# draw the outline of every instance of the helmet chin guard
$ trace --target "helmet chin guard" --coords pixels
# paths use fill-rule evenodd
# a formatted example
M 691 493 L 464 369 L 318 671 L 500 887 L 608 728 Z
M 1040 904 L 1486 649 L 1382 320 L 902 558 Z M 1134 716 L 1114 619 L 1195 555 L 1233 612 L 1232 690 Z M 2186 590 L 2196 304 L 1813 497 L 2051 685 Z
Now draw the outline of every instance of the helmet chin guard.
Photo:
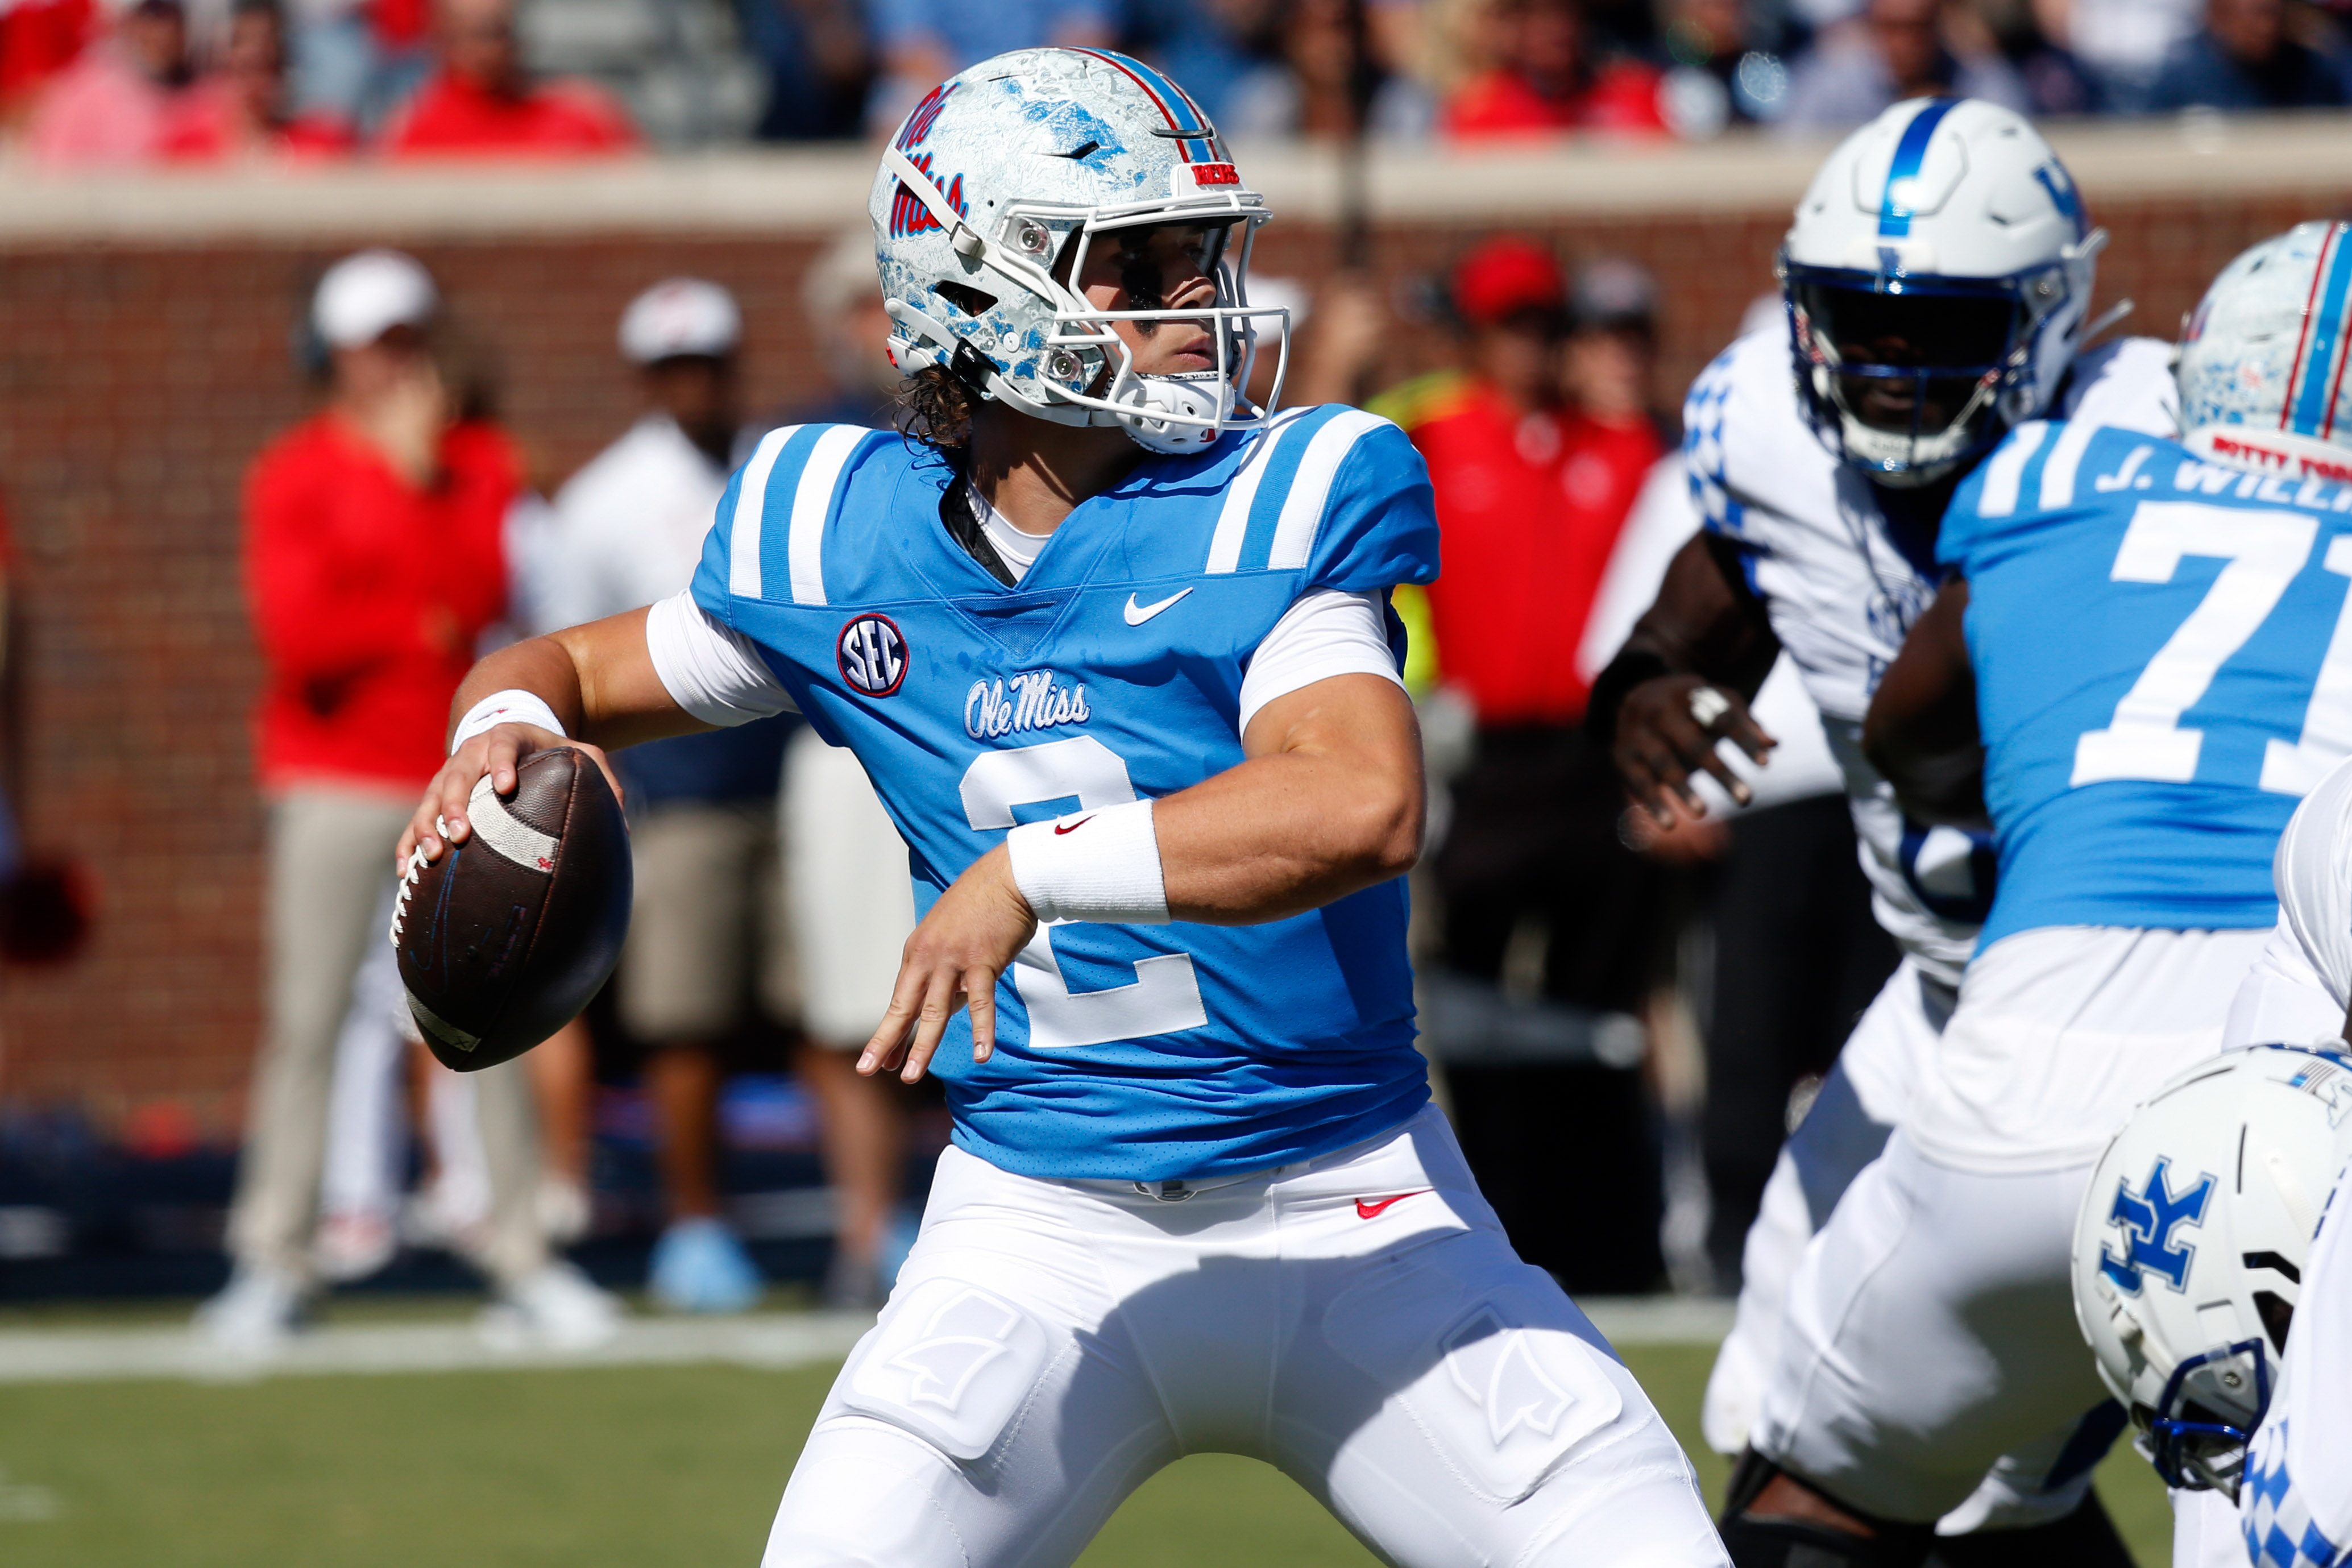
M 945 82 L 918 106 L 884 152 L 870 206 L 892 333 L 891 358 L 905 372 L 941 364 L 982 395 L 1054 424 L 1120 427 L 1147 449 L 1171 454 L 1206 449 L 1227 429 L 1262 423 L 1266 410 L 1241 411 L 1263 322 L 1275 326 L 1282 345 L 1269 407 L 1278 403 L 1288 354 L 1287 310 L 1247 303 L 1245 276 L 1255 228 L 1271 216 L 1261 195 L 1244 185 L 1206 118 L 1175 83 L 1139 62 L 1100 50 L 1029 49 L 996 57 Z M 1214 303 L 1176 309 L 1097 310 L 1064 280 L 1080 277 L 1097 236 L 1168 224 L 1203 229 L 1202 268 L 1215 287 Z M 1206 328 L 1215 349 L 1211 369 L 1173 374 L 1143 374 L 1116 322 L 1136 322 L 1145 337 L 1164 324 Z

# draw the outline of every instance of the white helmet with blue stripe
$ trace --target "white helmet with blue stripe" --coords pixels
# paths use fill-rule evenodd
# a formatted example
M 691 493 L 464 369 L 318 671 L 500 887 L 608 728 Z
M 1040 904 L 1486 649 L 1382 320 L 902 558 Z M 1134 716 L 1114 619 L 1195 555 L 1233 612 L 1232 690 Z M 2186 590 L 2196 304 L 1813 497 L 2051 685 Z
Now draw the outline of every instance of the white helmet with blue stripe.
M 2352 389 L 2346 378 L 2352 341 L 2352 223 L 2312 221 L 2261 242 L 2237 257 L 2219 275 L 2184 326 L 2179 376 L 2185 443 L 2228 464 L 2266 472 L 2352 481 Z
M 2339 1039 L 2318 1047 L 2255 1046 L 2221 1055 L 2178 1076 L 2136 1110 L 2094 1166 L 2075 1224 L 2071 1268 L 2075 1315 L 2105 1383 L 2141 1429 L 2140 1447 L 2170 1487 L 2235 1491 L 2248 1439 L 2263 1415 L 2289 1336 L 2304 1264 L 2328 1196 L 2352 1145 L 2352 1050 Z
M 1979 100 L 1932 99 L 1900 102 L 1847 138 L 1823 164 L 1799 206 L 1779 259 L 1801 392 L 1816 429 L 1842 458 L 1884 485 L 1917 486 L 1946 477 L 1992 447 L 2008 428 L 2042 414 L 2054 397 L 2082 341 L 2104 231 L 2089 228 L 2075 184 L 2051 147 L 2021 115 Z
M 1237 416 L 1237 389 L 1247 384 L 1258 334 L 1287 321 L 1284 309 L 1249 306 L 1244 289 L 1251 236 L 1270 215 L 1263 197 L 1244 184 L 1210 121 L 1175 82 L 1142 62 L 1100 49 L 1034 48 L 1003 54 L 962 71 L 921 100 L 887 145 L 869 203 L 886 302 L 894 323 L 891 357 L 903 372 L 944 365 L 977 394 L 1055 424 L 1117 426 L 1156 452 L 1200 450 L 1227 428 L 1264 419 L 1262 409 Z M 1097 236 L 1164 224 L 1204 225 L 1203 267 L 1219 287 L 1214 307 L 1096 309 L 1071 286 Z M 1202 322 L 1216 342 L 1216 366 L 1183 375 L 1142 375 L 1111 323 Z

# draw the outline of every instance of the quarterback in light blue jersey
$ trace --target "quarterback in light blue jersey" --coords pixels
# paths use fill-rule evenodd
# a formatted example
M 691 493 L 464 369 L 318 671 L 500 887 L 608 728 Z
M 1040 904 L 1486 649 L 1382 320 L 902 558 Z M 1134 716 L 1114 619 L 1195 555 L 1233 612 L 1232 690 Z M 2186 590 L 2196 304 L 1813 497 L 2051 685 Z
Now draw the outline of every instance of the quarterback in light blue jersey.
M 1938 1518 L 1997 1455 L 2029 1453 L 2040 1432 L 2053 1475 L 2088 1468 L 2125 1420 L 2084 1352 L 2068 1289 L 2075 1218 L 2101 1149 L 2139 1100 L 2217 1051 L 2276 916 L 2270 863 L 2294 807 L 2352 748 L 2352 499 L 2324 393 L 2300 412 L 2303 389 L 2336 384 L 2347 321 L 2339 226 L 2312 225 L 2269 242 L 2223 273 L 2189 324 L 2179 369 L 2184 435 L 2178 442 L 2087 417 L 2021 424 L 1957 490 L 1937 541 L 1948 579 L 1873 698 L 1864 742 L 1915 817 L 1991 824 L 2000 857 L 1998 890 L 1951 1018 L 1905 1121 L 1811 1247 L 1791 1291 L 1788 1341 L 1759 1420 L 1759 1451 L 1885 1540 Z M 2181 1514 L 2195 1561 L 2195 1510 Z
M 917 1242 L 880 1320 L 844 1368 L 787 1488 L 767 1546 L 767 1567 L 1066 1564 L 1135 1486 L 1183 1453 L 1228 1450 L 1277 1464 L 1391 1563 L 1722 1564 L 1689 1465 L 1638 1386 L 1549 1277 L 1517 1260 L 1433 1108 L 1414 1043 L 1404 874 L 1419 853 L 1424 784 L 1391 589 L 1436 574 L 1437 534 L 1422 461 L 1395 426 L 1341 406 L 1265 412 L 1239 400 L 1269 310 L 1246 300 L 1248 245 L 1267 213 L 1193 101 L 1157 70 L 1105 51 L 1038 48 L 983 61 L 926 96 L 886 148 L 869 205 L 910 431 L 802 426 L 770 433 L 720 499 L 692 590 L 656 606 L 493 654 L 466 681 L 451 757 L 409 833 L 428 858 L 461 838 L 475 784 L 509 789 L 517 758 L 573 734 L 614 745 L 796 708 L 824 739 L 856 753 L 906 842 L 921 919 L 859 1068 L 944 1079 L 954 1123 Z

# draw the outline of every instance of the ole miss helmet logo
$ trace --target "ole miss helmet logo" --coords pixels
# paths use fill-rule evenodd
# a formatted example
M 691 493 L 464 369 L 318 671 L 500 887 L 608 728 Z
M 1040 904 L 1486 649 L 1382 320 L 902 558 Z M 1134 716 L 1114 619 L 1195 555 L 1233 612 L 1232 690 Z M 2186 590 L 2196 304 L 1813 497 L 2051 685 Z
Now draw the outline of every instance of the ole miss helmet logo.
M 907 643 L 895 623 L 885 615 L 870 614 L 856 617 L 844 626 L 836 644 L 837 666 L 843 678 L 852 689 L 868 697 L 887 697 L 897 692 L 905 679 L 910 660 Z

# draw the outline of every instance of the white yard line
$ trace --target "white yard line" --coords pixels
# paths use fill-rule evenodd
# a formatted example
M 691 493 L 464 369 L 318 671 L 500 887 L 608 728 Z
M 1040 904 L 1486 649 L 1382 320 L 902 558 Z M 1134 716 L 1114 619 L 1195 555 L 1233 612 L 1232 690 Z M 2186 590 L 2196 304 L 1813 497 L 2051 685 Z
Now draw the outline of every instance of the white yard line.
M 873 1321 L 860 1313 L 759 1314 L 722 1320 L 634 1320 L 613 1341 L 591 1351 L 496 1347 L 468 1322 L 326 1328 L 299 1334 L 279 1353 L 261 1361 L 226 1357 L 184 1329 L 122 1331 L 0 1331 L 0 1384 L 139 1378 L 233 1380 L 260 1376 L 442 1372 L 461 1370 L 599 1367 L 719 1363 L 774 1369 L 839 1361 Z
M 0 1384 L 156 1378 L 230 1381 L 277 1375 L 353 1374 L 720 1363 L 774 1369 L 837 1362 L 873 1321 L 856 1313 L 773 1313 L 718 1320 L 638 1319 L 628 1321 L 614 1341 L 590 1351 L 566 1352 L 494 1345 L 469 1323 L 327 1327 L 299 1334 L 279 1353 L 261 1362 L 226 1357 L 184 1329 L 0 1331 Z M 1619 1346 L 1717 1343 L 1730 1326 L 1731 1304 L 1720 1300 L 1662 1298 L 1588 1298 L 1581 1304 L 1603 1334 Z

